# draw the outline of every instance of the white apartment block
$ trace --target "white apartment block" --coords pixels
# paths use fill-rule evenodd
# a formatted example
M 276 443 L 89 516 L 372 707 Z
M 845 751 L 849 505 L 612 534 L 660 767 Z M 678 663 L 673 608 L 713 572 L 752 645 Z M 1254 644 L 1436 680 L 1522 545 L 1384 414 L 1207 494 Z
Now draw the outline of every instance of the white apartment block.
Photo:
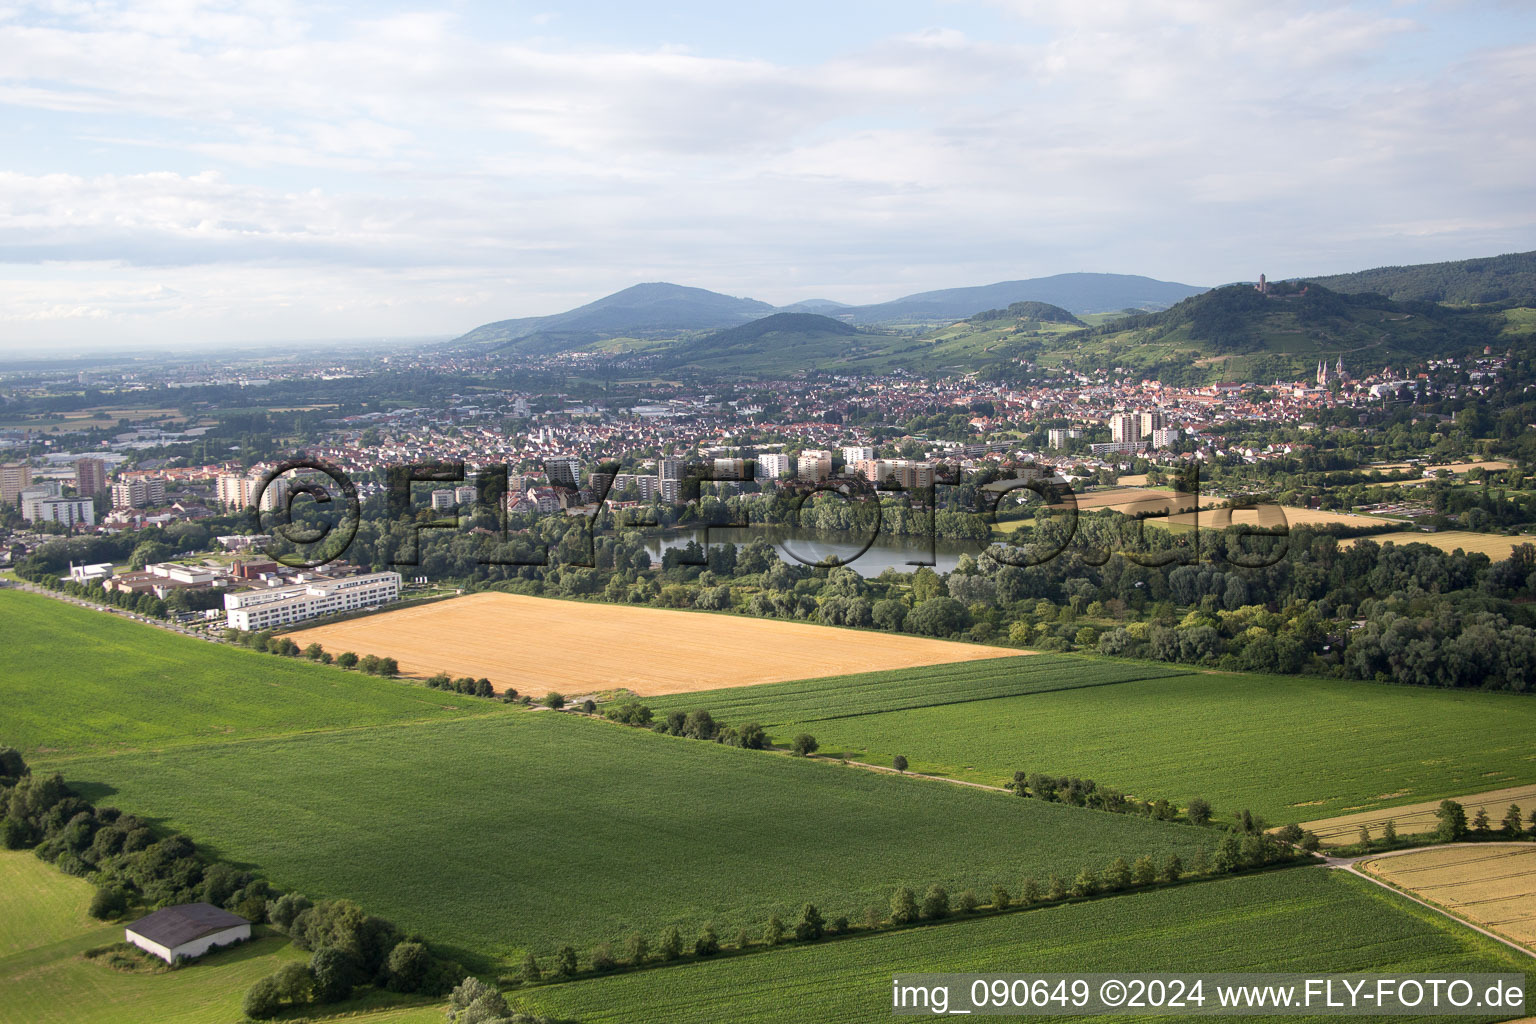
M 756 461 L 757 469 L 757 477 L 765 479 L 776 479 L 794 473 L 794 460 L 786 454 L 764 454 L 758 456 Z
M 870 446 L 843 446 L 841 451 L 844 463 L 850 466 L 856 463 L 874 459 L 876 450 Z
M 114 508 L 149 508 L 163 506 L 166 502 L 166 485 L 164 480 L 159 478 L 135 477 L 117 481 L 111 486 L 112 503 Z
M 90 498 L 71 498 L 52 496 L 30 501 L 30 514 L 26 516 L 31 522 L 53 522 L 72 527 L 76 525 L 95 525 L 94 501 Z
M 224 599 L 228 627 L 248 631 L 268 629 L 324 615 L 375 606 L 399 600 L 402 576 L 395 572 L 382 572 L 338 579 L 318 579 L 227 594 Z
M 256 481 L 240 474 L 221 474 L 216 481 L 217 493 L 217 501 L 227 509 L 237 510 L 247 507 L 254 502 Z
M 248 475 L 224 474 L 217 478 L 217 501 L 228 510 L 244 509 L 260 502 L 260 511 L 271 512 L 278 511 L 286 507 L 290 486 L 288 478 L 279 476 L 263 492 L 260 486 L 265 474 L 260 471 Z

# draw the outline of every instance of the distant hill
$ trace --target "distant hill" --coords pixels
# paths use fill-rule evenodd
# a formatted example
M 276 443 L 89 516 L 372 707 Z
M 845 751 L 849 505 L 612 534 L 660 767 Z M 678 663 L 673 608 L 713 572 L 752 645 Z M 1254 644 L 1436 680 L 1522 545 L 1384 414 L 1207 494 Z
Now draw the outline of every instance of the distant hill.
M 848 308 L 849 304 L 827 299 L 808 299 L 780 307 L 781 311 L 790 312 L 827 313 Z
M 668 350 L 662 358 L 664 365 L 684 365 L 748 372 L 756 370 L 790 371 L 842 360 L 861 349 L 874 348 L 890 340 L 888 336 L 866 332 L 839 320 L 815 313 L 780 312 L 745 324 L 682 343 Z
M 1070 273 L 1041 278 L 1002 282 L 990 285 L 948 289 L 918 293 L 884 303 L 840 309 L 839 314 L 859 323 L 894 322 L 904 320 L 962 320 L 989 309 L 1004 308 L 1016 302 L 1033 301 L 1061 307 L 1075 314 L 1117 312 L 1127 308 L 1162 309 L 1207 289 L 1133 275 Z
M 1536 305 L 1536 251 L 1451 262 L 1385 267 L 1345 274 L 1304 279 L 1338 292 L 1379 294 L 1396 301 L 1418 301 L 1465 304 L 1513 302 L 1522 305 Z
M 968 318 L 971 323 L 982 324 L 1003 320 L 1017 320 L 1067 324 L 1086 327 L 1086 323 L 1070 312 L 1058 306 L 1040 302 L 1025 301 L 1013 303 L 1005 309 L 995 309 L 983 311 Z
M 746 322 L 773 312 L 775 307 L 753 299 L 732 297 L 703 289 L 666 283 L 639 284 L 561 314 L 498 321 L 475 328 L 452 343 L 494 345 L 516 352 L 541 353 L 581 347 L 606 338 L 617 336 L 651 336 L 724 327 Z

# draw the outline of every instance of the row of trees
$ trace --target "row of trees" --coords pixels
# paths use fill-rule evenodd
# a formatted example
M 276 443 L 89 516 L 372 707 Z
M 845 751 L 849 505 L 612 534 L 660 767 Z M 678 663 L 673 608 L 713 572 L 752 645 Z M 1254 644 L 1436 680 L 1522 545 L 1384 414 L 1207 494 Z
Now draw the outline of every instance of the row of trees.
M 488 678 L 482 677 L 478 679 L 471 677 L 452 677 L 446 672 L 439 672 L 425 680 L 426 687 L 467 695 L 485 698 L 492 698 L 496 696 L 494 689 Z M 517 697 L 514 691 L 512 698 Z
M 630 701 L 607 708 L 603 713 L 609 720 L 640 727 L 647 727 L 661 734 L 711 741 L 749 749 L 769 749 L 771 744 L 764 728 L 754 721 L 734 728 L 716 719 L 706 710 L 700 709 L 689 712 L 675 710 L 668 712 L 664 719 L 653 720 L 653 712 L 649 706 Z M 798 734 L 792 742 L 790 750 L 798 756 L 809 756 L 819 749 L 819 743 L 810 734 Z
M 1110 788 L 1098 786 L 1094 780 L 1068 776 L 1057 776 L 1020 770 L 1015 772 L 1012 780 L 1004 785 L 1019 797 L 1039 799 L 1048 802 L 1060 802 L 1115 813 L 1137 813 L 1160 820 L 1176 820 L 1179 809 L 1165 799 L 1159 798 L 1142 801 Z M 1210 804 L 1201 798 L 1194 798 L 1187 811 L 1188 820 L 1197 825 L 1205 825 L 1211 818 Z M 899 770 L 905 770 L 905 758 L 903 764 Z
M 341 668 L 390 678 L 397 677 L 400 671 L 396 658 L 371 655 L 360 655 L 349 651 L 333 655 L 315 641 L 301 648 L 291 637 L 277 635 L 269 630 L 247 632 L 235 629 L 224 630 L 224 638 L 227 642 L 281 657 L 301 657 L 322 664 L 333 664 Z
M 1532 811 L 1527 830 L 1519 805 L 1509 804 L 1497 831 L 1493 827 L 1486 807 L 1480 807 L 1469 823 L 1465 808 L 1459 802 L 1447 799 L 1442 801 L 1436 811 L 1437 825 L 1434 838 L 1442 842 L 1451 842 L 1469 839 L 1487 839 L 1500 838 L 1514 840 L 1530 837 L 1536 838 L 1536 810 Z M 1395 822 L 1387 821 L 1387 826 L 1394 834 L 1383 837 L 1389 840 L 1395 839 Z M 1371 837 L 1362 829 L 1362 840 L 1368 842 Z
M 740 929 L 731 944 L 739 951 L 794 942 L 813 942 L 829 936 L 902 927 L 944 920 L 953 916 L 1014 910 L 1172 884 L 1194 877 L 1217 875 L 1268 866 L 1293 858 L 1291 849 L 1260 833 L 1242 834 L 1232 831 L 1223 836 L 1213 850 L 1197 849 L 1190 866 L 1175 852 L 1159 860 L 1147 855 L 1130 860 L 1119 856 L 1102 869 L 1085 867 L 1072 876 L 1025 877 L 1015 890 L 997 884 L 984 896 L 969 888 L 953 896 L 943 885 L 932 884 L 921 897 L 908 885 L 894 890 L 887 908 L 869 905 L 856 923 L 844 914 L 828 919 L 815 903 L 806 903 L 792 924 L 775 912 L 760 930 Z M 713 923 L 704 925 L 690 945 L 676 926 L 667 928 L 655 944 L 642 932 L 633 932 L 616 952 L 614 943 L 602 942 L 582 961 L 573 945 L 565 945 L 544 961 L 529 952 L 517 980 L 527 984 L 571 978 L 585 972 L 604 973 L 623 967 L 640 968 L 679 960 L 690 954 L 701 959 L 715 956 L 727 948 Z

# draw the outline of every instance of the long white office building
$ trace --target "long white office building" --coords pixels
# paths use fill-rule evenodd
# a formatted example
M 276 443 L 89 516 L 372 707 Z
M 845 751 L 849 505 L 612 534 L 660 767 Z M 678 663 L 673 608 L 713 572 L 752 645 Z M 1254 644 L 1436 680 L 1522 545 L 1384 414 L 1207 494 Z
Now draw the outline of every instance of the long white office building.
M 402 576 L 395 572 L 382 572 L 350 577 L 312 579 L 293 584 L 229 593 L 224 598 L 229 628 L 251 631 L 268 629 L 324 615 L 369 607 L 399 600 Z

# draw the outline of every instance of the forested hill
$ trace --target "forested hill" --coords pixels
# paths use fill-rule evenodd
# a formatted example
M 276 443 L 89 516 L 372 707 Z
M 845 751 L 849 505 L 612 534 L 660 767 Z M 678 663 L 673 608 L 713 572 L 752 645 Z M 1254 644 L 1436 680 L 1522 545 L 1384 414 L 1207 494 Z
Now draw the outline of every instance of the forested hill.
M 1067 310 L 1048 303 L 1032 301 L 1023 301 L 1010 304 L 1006 309 L 990 309 L 976 314 L 968 318 L 969 322 L 981 324 L 1007 319 L 1067 324 L 1087 327 L 1086 323 Z
M 1059 340 L 1054 352 L 1041 350 L 1039 361 L 1088 371 L 1107 364 L 1135 367 L 1171 383 L 1202 383 L 1214 380 L 1251 381 L 1307 378 L 1319 359 L 1342 360 L 1352 372 L 1378 372 L 1384 367 L 1431 357 L 1460 355 L 1502 341 L 1500 333 L 1506 322 L 1499 313 L 1419 302 L 1400 302 L 1369 294 L 1342 294 L 1313 282 L 1275 284 L 1266 296 L 1250 285 L 1229 285 L 1185 300 L 1165 311 L 1129 316 Z
M 1338 275 L 1308 278 L 1312 282 L 1337 292 L 1379 294 L 1394 300 L 1465 304 L 1490 303 L 1512 303 L 1520 305 L 1536 305 L 1536 251 L 1459 261 L 1405 266 L 1392 266 Z
M 538 353 L 581 347 L 608 337 L 674 335 L 678 332 L 725 327 L 748 321 L 772 312 L 774 307 L 756 300 L 729 296 L 703 289 L 664 283 L 639 284 L 560 314 L 500 321 L 483 325 L 455 340 L 452 345 L 493 344 L 513 352 Z
M 804 369 L 842 359 L 858 349 L 863 332 L 847 323 L 820 314 L 781 312 L 678 345 L 661 356 L 663 365 L 686 364 L 728 371 L 750 371 Z M 882 335 L 870 335 L 869 340 L 877 346 L 890 340 Z

